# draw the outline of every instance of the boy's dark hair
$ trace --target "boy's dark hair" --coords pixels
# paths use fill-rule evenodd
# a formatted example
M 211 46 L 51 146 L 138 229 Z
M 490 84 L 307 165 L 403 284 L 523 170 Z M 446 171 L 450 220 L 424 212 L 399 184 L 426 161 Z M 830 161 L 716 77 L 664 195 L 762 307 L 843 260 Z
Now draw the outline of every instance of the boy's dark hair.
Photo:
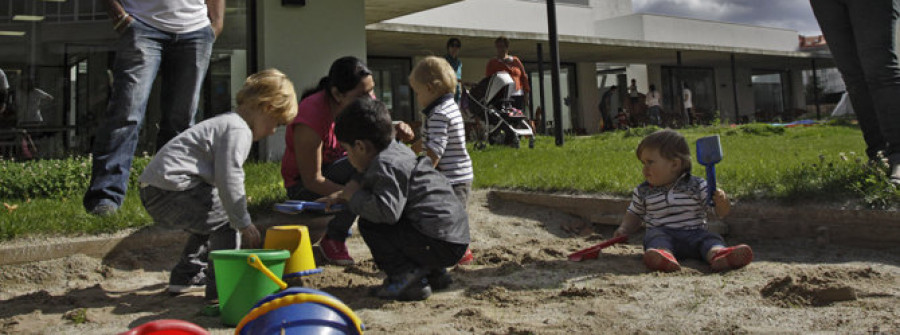
M 642 152 L 647 149 L 657 149 L 661 157 L 671 160 L 678 159 L 682 161 L 683 172 L 691 173 L 692 164 L 691 153 L 687 142 L 684 136 L 677 132 L 669 129 L 665 129 L 653 133 L 645 137 L 638 146 L 636 152 L 637 158 L 641 159 Z
M 321 78 L 316 87 L 304 91 L 301 96 L 300 101 L 311 95 L 320 91 L 324 90 L 329 97 L 331 97 L 331 87 L 337 88 L 338 92 L 344 93 L 356 88 L 363 79 L 372 74 L 371 71 L 362 60 L 352 56 L 346 56 L 338 59 L 333 62 L 329 70 L 328 76 Z
M 385 104 L 368 96 L 364 96 L 357 99 L 349 105 L 336 117 L 334 131 L 336 137 L 339 142 L 351 144 L 358 140 L 367 140 L 371 142 L 378 151 L 384 150 L 394 138 L 392 120 L 390 114 Z

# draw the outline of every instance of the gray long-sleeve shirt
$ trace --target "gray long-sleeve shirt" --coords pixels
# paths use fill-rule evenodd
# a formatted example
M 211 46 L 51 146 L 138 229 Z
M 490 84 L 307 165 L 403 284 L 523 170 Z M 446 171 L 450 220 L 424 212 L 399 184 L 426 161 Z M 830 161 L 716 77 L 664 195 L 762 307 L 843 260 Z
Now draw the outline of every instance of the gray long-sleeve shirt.
M 401 221 L 409 222 L 415 229 L 427 236 L 443 241 L 460 244 L 470 243 L 468 217 L 463 206 L 455 195 L 448 181 L 441 173 L 434 169 L 430 158 L 424 157 L 418 159 L 408 147 L 393 141 L 389 146 L 379 153 L 370 164 L 362 176 L 361 187 L 349 201 L 349 209 L 363 219 L 380 224 L 395 224 Z
M 183 191 L 195 187 L 201 183 L 207 183 L 216 187 L 223 206 L 233 228 L 240 229 L 250 226 L 251 220 L 247 207 L 247 198 L 245 193 L 243 164 L 248 157 L 253 141 L 252 132 L 245 120 L 238 113 L 230 112 L 206 120 L 195 125 L 169 141 L 153 158 L 139 178 L 139 182 L 170 191 Z

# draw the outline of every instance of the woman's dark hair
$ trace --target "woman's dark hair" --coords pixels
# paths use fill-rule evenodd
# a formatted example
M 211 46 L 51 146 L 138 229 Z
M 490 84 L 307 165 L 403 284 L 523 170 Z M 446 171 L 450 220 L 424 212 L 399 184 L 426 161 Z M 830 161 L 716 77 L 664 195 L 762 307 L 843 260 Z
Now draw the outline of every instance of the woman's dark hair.
M 510 40 L 505 36 L 500 36 L 494 41 L 495 45 L 498 43 L 503 43 L 504 46 L 508 48 L 510 45 Z
M 649 90 L 651 91 L 655 91 L 656 89 L 655 85 L 654 84 L 650 84 L 649 86 Z
M 451 46 L 455 45 L 459 47 L 461 47 L 461 43 L 460 39 L 454 37 L 447 40 L 446 47 L 448 50 Z
M 394 138 L 392 120 L 389 112 L 385 104 L 368 96 L 364 96 L 357 99 L 345 108 L 342 112 L 338 114 L 335 120 L 334 132 L 337 139 L 340 143 L 352 144 L 359 140 L 367 140 L 373 143 L 376 149 L 380 151 L 385 149 Z
M 329 97 L 331 97 L 331 87 L 337 88 L 339 92 L 343 93 L 351 90 L 358 86 L 361 81 L 372 73 L 363 61 L 353 56 L 345 56 L 334 61 L 331 66 L 329 71 L 328 76 L 322 78 L 316 87 L 304 91 L 301 96 L 301 100 L 311 95 L 320 91 L 325 90 Z

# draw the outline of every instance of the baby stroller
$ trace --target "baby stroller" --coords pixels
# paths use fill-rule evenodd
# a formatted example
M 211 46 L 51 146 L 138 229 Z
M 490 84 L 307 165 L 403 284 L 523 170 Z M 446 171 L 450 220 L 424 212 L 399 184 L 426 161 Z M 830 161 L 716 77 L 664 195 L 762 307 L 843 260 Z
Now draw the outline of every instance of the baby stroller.
M 481 124 L 481 131 L 476 130 L 476 138 L 475 149 L 481 149 L 485 147 L 485 139 L 490 145 L 499 144 L 507 145 L 516 148 L 520 148 L 520 137 L 529 136 L 529 148 L 534 148 L 534 132 L 522 110 L 512 107 L 511 93 L 515 90 L 515 83 L 509 74 L 505 72 L 499 72 L 491 76 L 485 78 L 470 90 L 463 90 L 461 101 L 462 108 L 468 110 Z

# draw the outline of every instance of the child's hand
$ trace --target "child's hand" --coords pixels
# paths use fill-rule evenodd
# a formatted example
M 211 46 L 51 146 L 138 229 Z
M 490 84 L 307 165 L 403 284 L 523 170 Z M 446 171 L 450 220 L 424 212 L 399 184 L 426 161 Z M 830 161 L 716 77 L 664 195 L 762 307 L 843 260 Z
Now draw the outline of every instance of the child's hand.
M 259 248 L 261 245 L 261 237 L 260 233 L 254 224 L 252 224 L 244 228 L 240 229 L 241 237 L 241 247 L 245 249 L 250 249 Z
M 730 212 L 731 205 L 725 192 L 721 189 L 717 189 L 713 197 L 713 201 L 715 205 L 715 213 L 719 218 L 723 218 L 729 214 Z
M 415 134 L 411 127 L 406 123 L 401 121 L 394 125 L 396 136 L 397 139 L 404 143 L 408 143 L 415 138 Z
M 721 189 L 717 189 L 713 196 L 713 200 L 716 206 L 721 206 L 719 205 L 724 204 L 728 203 L 728 199 L 726 193 Z
M 324 203 L 326 206 L 326 212 L 331 212 L 331 206 L 348 202 L 342 198 L 343 191 L 338 191 L 328 196 L 317 199 L 316 202 Z
M 340 196 L 346 202 L 350 201 L 350 200 L 357 191 L 360 190 L 361 186 L 356 180 L 351 180 L 345 184 Z
M 628 235 L 626 231 L 622 228 L 620 227 L 614 232 L 614 236 L 612 237 L 626 236 Z

